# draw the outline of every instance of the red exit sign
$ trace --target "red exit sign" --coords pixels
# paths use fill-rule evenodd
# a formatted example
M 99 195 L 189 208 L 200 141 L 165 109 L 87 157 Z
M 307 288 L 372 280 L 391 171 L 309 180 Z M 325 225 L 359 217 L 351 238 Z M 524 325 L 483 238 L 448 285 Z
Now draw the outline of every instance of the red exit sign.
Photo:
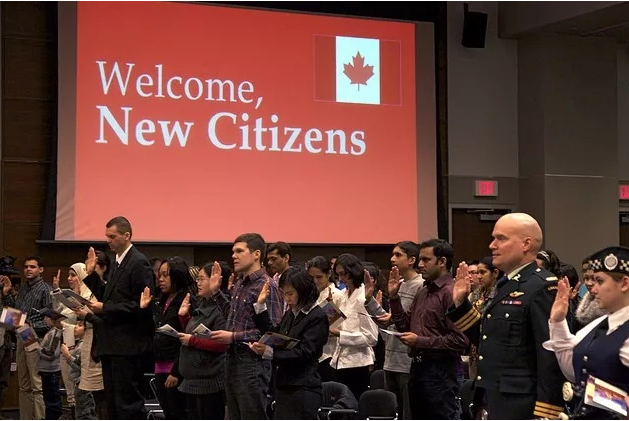
M 620 185 L 619 188 L 619 199 L 622 200 L 629 200 L 629 185 Z
M 488 197 L 496 197 L 498 194 L 498 182 L 494 180 L 475 180 L 475 196 Z

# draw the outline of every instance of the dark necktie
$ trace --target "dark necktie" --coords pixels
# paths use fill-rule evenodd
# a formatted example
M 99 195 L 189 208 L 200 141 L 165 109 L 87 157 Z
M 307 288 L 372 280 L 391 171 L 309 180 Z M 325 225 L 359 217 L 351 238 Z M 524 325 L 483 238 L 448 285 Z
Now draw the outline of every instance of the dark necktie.
M 115 260 L 114 263 L 113 268 L 110 279 L 112 279 L 113 281 L 116 272 L 119 266 L 119 264 L 117 260 Z
M 499 289 L 506 284 L 509 280 L 509 279 L 505 274 L 503 277 L 498 280 L 496 285 L 496 289 Z
M 608 317 L 607 317 L 595 328 L 594 339 L 594 340 L 599 337 L 605 336 L 609 327 Z

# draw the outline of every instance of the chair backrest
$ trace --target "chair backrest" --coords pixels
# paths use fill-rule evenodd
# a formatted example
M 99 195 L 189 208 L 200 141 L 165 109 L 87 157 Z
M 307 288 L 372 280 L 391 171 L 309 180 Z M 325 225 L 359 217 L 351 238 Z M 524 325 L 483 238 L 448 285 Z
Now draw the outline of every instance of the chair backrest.
M 351 409 L 358 410 L 358 402 L 349 388 L 344 384 L 337 382 L 330 381 L 330 382 L 322 382 L 323 392 L 323 405 L 321 406 L 340 409 Z
M 384 389 L 366 390 L 360 397 L 358 408 L 358 419 L 368 419 L 372 418 L 385 419 L 397 419 L 397 398 L 394 393 Z
M 379 369 L 374 371 L 373 371 L 370 376 L 370 389 L 385 389 L 385 374 L 383 369 Z

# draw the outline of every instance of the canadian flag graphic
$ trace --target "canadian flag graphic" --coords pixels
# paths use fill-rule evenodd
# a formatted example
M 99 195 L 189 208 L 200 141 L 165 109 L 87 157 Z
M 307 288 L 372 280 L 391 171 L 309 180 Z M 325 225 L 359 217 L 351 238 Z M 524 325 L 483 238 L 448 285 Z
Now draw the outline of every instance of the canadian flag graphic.
M 399 41 L 386 41 L 377 39 L 335 36 L 316 35 L 314 43 L 314 59 L 315 65 L 314 90 L 315 100 L 332 101 L 350 103 L 401 105 L 401 46 Z

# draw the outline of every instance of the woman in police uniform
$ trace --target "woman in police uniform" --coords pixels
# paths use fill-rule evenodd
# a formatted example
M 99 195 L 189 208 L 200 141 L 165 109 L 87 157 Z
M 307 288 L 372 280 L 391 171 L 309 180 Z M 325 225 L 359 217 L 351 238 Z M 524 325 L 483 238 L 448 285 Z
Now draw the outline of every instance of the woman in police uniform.
M 612 413 L 582 404 L 584 389 L 590 375 L 609 383 L 625 391 L 629 391 L 629 248 L 621 247 L 609 247 L 594 253 L 590 258 L 590 266 L 594 272 L 594 285 L 591 291 L 601 307 L 610 313 L 594 320 L 574 335 L 570 333 L 566 319 L 569 304 L 570 288 L 567 279 L 559 281 L 558 290 L 549 320 L 550 340 L 544 344 L 545 348 L 555 352 L 562 372 L 574 385 L 574 393 L 579 401 L 572 417 L 584 419 L 610 419 L 615 417 Z M 568 387 L 565 399 L 570 399 L 571 391 Z

